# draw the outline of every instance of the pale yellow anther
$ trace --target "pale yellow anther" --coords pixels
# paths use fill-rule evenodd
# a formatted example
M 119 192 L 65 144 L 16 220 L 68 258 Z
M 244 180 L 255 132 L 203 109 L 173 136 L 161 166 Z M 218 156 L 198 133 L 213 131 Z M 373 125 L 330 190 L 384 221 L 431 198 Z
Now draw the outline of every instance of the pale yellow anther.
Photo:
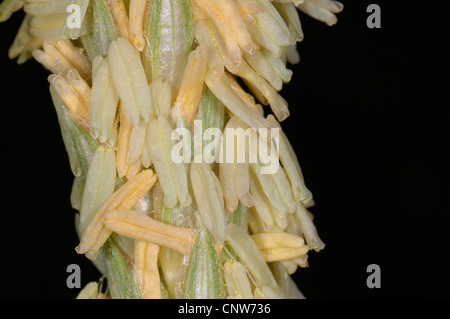
M 243 81 L 255 98 L 263 105 L 268 105 L 269 103 L 265 96 L 262 94 L 258 87 L 255 86 L 252 82 L 248 81 L 245 79 L 243 79 Z M 265 115 L 263 114 L 262 114 L 263 116 Z
M 237 74 L 258 89 L 264 96 L 270 104 L 272 110 L 278 119 L 279 121 L 283 121 L 289 116 L 289 112 L 287 103 L 267 81 L 250 67 L 244 60 L 241 65 Z
M 283 266 L 285 269 L 287 273 L 291 275 L 291 274 L 295 273 L 298 268 L 298 265 L 292 260 L 281 260 L 280 262 Z M 308 255 L 303 255 L 306 256 Z
M 232 31 L 221 10 L 217 5 L 216 1 L 206 0 L 195 0 L 198 4 L 206 13 L 213 21 L 216 27 L 213 29 L 218 38 L 223 42 L 223 50 L 222 54 L 225 55 L 226 54 L 232 63 L 238 65 L 243 61 L 242 52 L 237 41 Z
M 260 115 L 251 110 L 235 91 L 234 91 L 230 85 L 229 79 L 232 76 L 226 73 L 219 81 L 214 74 L 208 70 L 205 81 L 208 87 L 214 94 L 227 108 L 227 109 L 245 123 L 256 130 L 263 128 L 274 128 L 277 126 L 265 119 Z
M 296 263 L 296 264 L 302 268 L 306 268 L 308 265 L 308 256 L 306 253 L 305 255 L 292 259 L 292 261 Z
M 105 227 L 106 228 L 103 228 L 99 235 L 97 240 L 95 243 L 85 255 L 86 255 L 86 257 L 92 261 L 95 261 L 101 248 L 111 235 L 113 231 L 109 229 Z
M 120 122 L 118 139 L 117 146 L 117 167 L 118 175 L 121 179 L 127 174 L 129 167 L 127 163 L 127 159 L 130 140 L 133 128 L 126 115 L 122 102 L 120 102 L 119 106 Z
M 142 163 L 140 159 L 138 158 L 136 161 L 129 166 L 126 176 L 126 179 L 129 180 L 131 179 L 141 172 L 142 168 Z
M 238 9 L 238 8 L 233 0 L 214 0 L 221 11 L 224 17 L 231 30 L 237 41 L 242 50 L 250 54 L 254 54 L 256 50 L 256 47 L 247 29 L 244 21 Z
M 301 168 L 294 150 L 289 141 L 287 137 L 281 129 L 280 132 L 280 137 L 279 150 L 280 160 L 283 165 L 284 170 L 291 186 L 292 195 L 296 201 L 300 201 L 304 204 L 309 202 L 312 200 L 313 196 L 307 187 L 306 187 Z M 268 115 L 267 119 L 278 126 L 280 129 L 280 125 L 272 115 Z
M 114 191 L 116 176 L 116 158 L 114 150 L 107 148 L 103 146 L 99 146 L 93 155 L 91 161 L 87 174 L 82 199 L 80 213 L 80 231 L 83 233 L 93 217 L 95 213 L 103 203 Z
M 130 139 L 130 142 L 127 157 L 127 164 L 131 166 L 137 162 L 140 159 L 145 143 L 147 132 L 148 123 L 141 119 L 139 126 L 133 128 Z
M 265 261 L 268 262 L 273 262 L 277 261 L 293 259 L 306 254 L 309 250 L 310 249 L 306 246 L 305 246 L 301 248 L 279 248 L 267 249 L 260 251 L 263 256 Z
M 12 14 L 13 13 L 19 10 L 23 7 L 26 2 L 25 0 L 4 0 L 0 5 L 0 22 L 3 22 L 9 19 L 9 18 Z
M 131 41 L 135 48 L 139 51 L 143 50 L 145 46 L 145 41 L 143 29 L 143 21 L 145 13 L 145 9 L 147 4 L 147 0 L 131 0 L 129 7 L 130 25 Z
M 256 112 L 258 112 L 256 102 L 255 104 L 255 99 L 251 94 L 247 93 L 233 77 L 228 77 L 228 81 L 230 85 L 230 86 L 233 90 L 245 103 L 249 108 Z
M 194 119 L 197 112 L 199 102 L 202 96 L 207 69 L 207 48 L 200 46 L 197 49 L 190 53 L 181 86 L 173 109 L 176 114 L 172 113 L 173 120 L 176 120 L 179 115 L 178 113 L 180 109 L 187 123 L 191 123 Z
M 44 39 L 51 40 L 55 40 L 62 39 L 63 35 L 61 34 L 61 30 L 65 22 L 66 16 L 66 12 L 62 12 L 58 13 L 54 13 L 48 14 L 43 15 L 33 16 L 30 22 L 29 34 L 34 37 Z
M 138 273 L 140 284 L 140 288 L 143 299 L 161 299 L 160 279 L 158 267 L 158 256 L 160 248 L 157 244 L 148 243 L 144 241 L 136 240 L 135 243 L 135 256 L 134 260 Z
M 78 253 L 83 254 L 93 247 L 104 228 L 105 214 L 108 211 L 118 209 L 131 209 L 151 188 L 157 180 L 157 176 L 153 174 L 152 170 L 144 170 L 126 183 L 109 197 L 102 205 L 97 212 L 83 235 L 80 244 L 76 249 Z
M 156 110 L 157 116 L 161 116 L 166 118 L 169 116 L 171 105 L 172 99 L 170 83 L 167 81 L 162 81 L 161 79 L 157 78 L 150 83 L 149 87 L 151 94 L 152 98 L 151 100 Z
M 213 173 L 209 164 L 202 162 L 204 163 L 192 163 L 190 172 L 193 191 L 203 225 L 209 230 L 217 243 L 222 244 L 226 237 L 227 231 L 222 190 L 217 176 Z
M 43 41 L 45 40 L 35 38 L 31 38 L 25 45 L 22 52 L 21 51 L 18 57 L 17 62 L 19 65 L 24 63 L 33 57 L 33 53 L 36 49 L 37 52 L 41 47 L 42 49 Z
M 178 202 L 183 206 L 190 206 L 192 199 L 189 193 L 186 169 L 183 162 L 175 162 L 172 157 L 171 153 L 175 146 L 175 142 L 171 139 L 173 128 L 166 118 L 159 116 L 158 119 L 154 119 L 149 122 L 149 129 L 146 142 L 149 148 L 151 160 L 159 177 L 159 181 L 164 193 L 166 207 L 170 208 L 174 208 Z
M 222 137 L 221 154 L 221 162 L 219 168 L 219 175 L 224 194 L 227 209 L 232 212 L 235 211 L 238 205 L 238 198 L 244 206 L 249 207 L 253 206 L 253 199 L 250 193 L 249 178 L 249 143 L 245 140 L 256 136 L 251 133 L 249 137 L 245 132 L 249 127 L 234 115 L 228 122 L 225 129 L 229 132 L 233 131 L 235 134 L 229 136 L 226 134 Z M 230 137 L 233 141 L 234 149 L 229 147 Z M 239 154 L 239 150 L 245 150 L 244 154 Z M 231 152 L 234 154 L 227 154 Z
M 39 49 L 37 49 L 32 51 L 33 56 L 37 62 L 38 61 L 41 64 L 47 69 L 56 74 L 57 73 L 59 72 L 58 67 L 58 66 L 55 59 L 53 59 L 50 55 L 43 51 Z
M 57 42 L 51 41 L 44 41 L 43 46 L 43 50 L 51 57 L 55 60 L 58 67 L 61 73 L 65 73 L 74 68 L 74 67 L 66 57 L 56 48 L 55 43 Z
M 223 271 L 225 283 L 226 288 L 229 296 L 235 298 L 236 296 L 240 296 L 245 299 L 253 299 L 254 297 L 251 288 L 251 286 L 246 269 L 240 262 L 236 262 L 226 261 L 223 267 Z
M 10 48 L 9 47 L 8 55 L 10 59 L 14 59 L 15 58 L 24 51 L 28 43 L 32 38 L 29 34 L 28 32 L 29 26 L 29 22 L 31 18 L 31 16 L 29 15 L 25 15 L 25 17 L 22 23 Z
M 87 130 L 89 130 L 89 123 L 88 106 L 80 95 L 74 87 L 70 85 L 66 78 L 62 73 L 57 75 L 53 74 L 48 77 L 48 80 L 55 89 L 69 111 L 73 119 L 82 127 Z
M 196 235 L 195 231 L 191 229 L 174 226 L 162 223 L 153 219 L 146 214 L 131 210 L 115 210 L 107 212 L 105 216 L 105 220 L 104 224 L 107 229 L 127 237 L 160 245 L 177 251 L 185 255 L 189 254 Z
M 74 89 L 77 93 L 80 98 L 81 102 L 87 107 L 85 108 L 89 108 L 89 105 L 91 90 L 90 86 L 87 83 L 80 75 L 77 69 L 72 69 L 67 72 L 67 73 L 65 77 L 67 81 Z
M 224 61 L 225 57 L 222 57 L 220 50 L 216 42 L 213 34 L 208 20 L 204 19 L 195 22 L 195 37 L 199 44 L 207 49 L 207 61 L 208 67 L 216 76 L 219 80 L 223 76 L 224 70 Z
M 325 0 L 305 0 L 304 3 L 298 5 L 297 8 L 308 15 L 316 19 L 325 23 L 329 26 L 331 26 L 337 23 L 337 18 L 335 14 L 341 12 L 343 9 L 343 4 L 337 1 Z
M 54 42 L 54 45 L 58 50 L 70 63 L 80 74 L 83 79 L 88 80 L 91 75 L 91 71 L 88 59 L 81 51 L 81 50 L 73 45 L 71 41 L 67 40 L 58 40 Z
M 300 57 L 299 53 L 297 49 L 297 44 L 293 44 L 293 45 L 287 47 L 286 52 L 286 61 L 294 65 L 299 63 L 300 61 Z
M 267 232 L 265 233 L 255 234 L 251 236 L 253 240 L 261 251 L 261 255 L 262 254 L 266 262 L 271 262 L 296 258 L 306 254 L 310 249 L 304 244 L 304 240 L 300 237 L 292 234 L 281 232 Z
M 99 56 L 93 61 L 93 83 L 89 107 L 90 131 L 92 136 L 101 143 L 104 143 L 111 147 L 115 146 L 117 139 L 117 118 L 116 116 L 119 97 L 114 86 L 107 58 L 103 58 Z
M 128 39 L 120 37 L 116 41 L 112 41 L 109 46 L 108 62 L 115 87 L 125 109 L 128 118 L 131 124 L 135 127 L 139 126 L 141 118 L 146 121 L 152 118 L 155 112 L 151 104 L 150 92 L 141 59 L 139 55 Z
M 62 13 L 66 11 L 68 5 L 70 4 L 71 0 L 21 0 L 26 3 L 24 10 L 27 13 L 34 16 L 46 15 L 58 13 Z
M 254 55 L 245 54 L 244 56 L 249 65 L 260 75 L 276 90 L 278 91 L 282 90 L 283 82 L 279 75 L 269 62 L 267 60 L 265 56 L 262 52 L 262 50 L 258 50 Z
M 300 248 L 306 245 L 302 237 L 300 237 L 293 234 L 282 232 L 265 232 L 263 233 L 255 234 L 251 236 L 254 242 L 255 242 L 259 249 L 269 249 L 282 247 L 289 248 Z
M 304 37 L 299 16 L 296 8 L 294 3 L 278 3 L 274 2 L 273 4 L 282 17 L 286 22 L 291 33 L 292 42 L 302 41 Z
M 125 6 L 122 0 L 105 0 L 106 3 L 109 9 L 119 32 L 119 36 L 130 40 L 130 24 Z M 143 0 L 137 0 L 141 2 L 146 2 Z

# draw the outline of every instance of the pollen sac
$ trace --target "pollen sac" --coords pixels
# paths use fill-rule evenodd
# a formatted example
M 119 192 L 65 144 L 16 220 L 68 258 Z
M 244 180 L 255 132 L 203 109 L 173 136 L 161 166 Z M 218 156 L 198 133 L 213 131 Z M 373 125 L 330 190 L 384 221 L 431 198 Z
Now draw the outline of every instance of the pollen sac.
M 222 190 L 217 176 L 213 173 L 208 163 L 191 163 L 191 179 L 194 195 L 203 225 L 210 231 L 217 243 L 222 244 L 226 237 L 227 231 Z
M 160 117 L 168 118 L 170 110 L 172 97 L 171 94 L 171 89 L 169 83 L 160 79 L 155 79 L 157 80 L 152 81 L 150 85 L 150 90 L 153 104 L 156 110 L 157 115 Z
M 252 275 L 254 279 L 259 286 L 268 286 L 274 289 L 277 289 L 277 284 L 260 251 L 254 242 L 243 228 L 234 224 L 229 224 L 228 229 L 228 236 L 227 241 L 236 253 Z
M 275 7 L 288 26 L 292 38 L 291 42 L 302 41 L 304 37 L 300 19 L 296 8 L 294 3 L 287 3 L 273 2 L 274 7 Z
M 228 294 L 228 298 L 236 298 L 240 297 L 244 299 L 254 299 L 254 297 L 251 288 L 251 286 L 245 267 L 239 262 L 226 261 L 223 267 L 224 278 Z
M 318 251 L 322 250 L 325 246 L 325 245 L 322 241 L 318 235 L 317 230 L 312 220 L 312 216 L 306 208 L 299 202 L 296 211 L 296 215 L 300 223 L 302 230 L 304 236 L 309 248 Z
M 337 18 L 335 14 L 341 12 L 343 9 L 343 4 L 337 1 L 327 0 L 305 0 L 304 3 L 297 5 L 298 9 L 314 18 L 315 19 L 321 21 L 325 23 L 329 26 L 331 26 L 337 23 Z
M 176 100 L 174 110 L 174 121 L 181 115 L 189 125 L 194 120 L 203 91 L 205 78 L 207 69 L 207 48 L 200 46 L 197 49 L 191 52 L 188 59 L 187 65 L 179 93 Z
M 280 292 L 284 295 L 283 298 L 288 299 L 305 299 L 304 295 L 299 291 L 295 283 L 289 275 L 284 266 L 279 262 L 273 262 L 270 266 L 276 280 L 279 286 Z
M 66 15 L 65 11 L 61 12 L 56 12 L 45 14 L 34 15 L 30 21 L 30 27 L 29 32 L 33 37 L 40 38 L 48 40 L 53 40 L 64 39 L 64 36 L 61 34 L 61 30 L 65 22 Z
M 312 194 L 306 186 L 304 180 L 302 172 L 296 155 L 293 148 L 290 143 L 287 137 L 281 129 L 280 132 L 280 137 L 279 150 L 280 160 L 283 166 L 283 168 L 290 183 L 291 189 L 293 196 L 296 201 L 300 201 L 304 204 L 311 202 L 313 197 Z M 273 116 L 269 115 L 267 118 L 274 123 L 278 123 Z
M 173 140 L 171 140 L 172 128 L 169 123 L 168 120 L 162 117 L 158 117 L 158 119 L 151 120 L 148 127 L 147 141 L 151 159 L 155 167 L 165 198 L 165 204 L 168 208 L 172 208 L 176 206 L 178 202 L 184 206 L 188 206 L 192 200 L 189 194 L 188 188 L 186 171 L 184 163 L 176 163 L 172 158 L 171 150 L 174 148 L 175 144 Z
M 131 0 L 129 8 L 130 24 L 130 38 L 132 43 L 138 51 L 142 51 L 145 46 L 145 40 L 143 30 L 143 25 L 146 8 L 148 1 L 136 0 Z
M 16 58 L 24 52 L 32 39 L 33 39 L 31 35 L 28 33 L 29 27 L 29 22 L 31 18 L 31 16 L 27 14 L 24 19 L 9 50 L 8 53 L 9 58 L 12 59 Z M 39 47 L 35 48 L 38 49 Z
M 101 143 L 105 143 L 112 148 L 116 144 L 118 132 L 117 131 L 116 115 L 118 102 L 119 98 L 115 88 L 107 60 L 99 56 L 97 61 L 98 65 L 93 76 L 93 84 L 90 98 L 89 111 L 90 130 L 93 137 Z
M 104 202 L 114 191 L 116 172 L 116 167 L 115 152 L 100 145 L 94 154 L 87 174 L 80 213 L 80 227 L 81 233 L 83 233 L 95 213 Z
M 254 0 L 260 9 L 260 13 L 253 14 L 257 22 L 247 27 L 254 41 L 259 45 L 272 52 L 275 57 L 281 56 L 283 47 L 290 45 L 292 41 L 291 34 L 287 25 L 271 2 L 268 0 Z
M 251 236 L 254 241 L 260 250 L 266 262 L 271 262 L 290 259 L 297 258 L 306 254 L 310 249 L 304 244 L 304 240 L 301 237 L 283 232 L 274 232 L 268 233 L 263 233 L 255 234 Z
M 40 15 L 44 15 L 60 13 L 65 13 L 68 5 L 71 3 L 71 0 L 55 0 L 37 1 L 34 0 L 30 1 L 22 1 L 27 3 L 24 8 L 24 11 L 29 14 L 36 16 Z
M 150 100 L 150 93 L 147 81 L 140 58 L 131 44 L 126 38 L 118 38 L 118 40 L 110 43 L 109 50 L 109 64 L 115 87 L 122 102 L 130 122 L 134 127 L 138 127 L 141 119 L 148 121 L 153 117 L 155 113 Z
M 3 22 L 9 19 L 12 14 L 17 11 L 21 9 L 25 4 L 25 0 L 4 0 L 0 5 L 0 22 Z
M 248 108 L 244 101 L 232 88 L 232 81 L 228 77 L 232 76 L 225 74 L 219 81 L 211 71 L 208 71 L 206 78 L 206 84 L 213 94 L 225 105 L 228 110 L 253 129 L 257 130 L 261 128 L 276 128 L 276 125 L 268 121 L 261 115 Z

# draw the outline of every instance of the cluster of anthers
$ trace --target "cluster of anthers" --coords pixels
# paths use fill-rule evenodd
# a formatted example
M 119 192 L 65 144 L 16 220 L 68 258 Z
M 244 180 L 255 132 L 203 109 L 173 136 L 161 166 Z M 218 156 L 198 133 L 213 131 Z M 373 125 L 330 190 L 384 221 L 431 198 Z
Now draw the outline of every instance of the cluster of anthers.
M 77 210 L 76 226 L 81 241 L 76 251 L 87 256 L 108 279 L 108 290 L 104 292 L 98 283 L 91 283 L 81 291 L 79 298 L 303 298 L 290 276 L 299 267 L 307 267 L 307 251 L 323 249 L 324 245 L 317 234 L 312 215 L 307 209 L 313 205 L 312 193 L 306 188 L 296 154 L 278 124 L 289 116 L 287 103 L 278 93 L 291 78 L 292 72 L 285 65 L 300 62 L 296 44 L 304 38 L 297 9 L 332 26 L 337 20 L 335 14 L 344 8 L 339 2 L 327 0 L 4 0 L 0 7 L 0 21 L 6 20 L 14 11 L 24 8 L 25 17 L 8 55 L 22 63 L 33 57 L 54 74 L 49 76 L 50 90 L 75 179 L 71 196 L 72 207 Z M 239 128 L 252 132 L 253 136 L 245 147 L 245 160 L 216 162 L 194 161 L 190 163 L 173 161 L 172 151 L 177 144 L 173 137 L 174 128 L 186 128 L 193 133 L 199 120 L 203 133 L 209 128 Z M 271 174 L 260 173 L 265 164 L 259 159 L 250 163 L 249 156 L 261 139 L 279 154 L 280 169 Z M 278 129 L 279 135 L 264 137 L 258 134 L 261 128 Z M 262 105 L 270 105 L 273 115 L 264 116 Z

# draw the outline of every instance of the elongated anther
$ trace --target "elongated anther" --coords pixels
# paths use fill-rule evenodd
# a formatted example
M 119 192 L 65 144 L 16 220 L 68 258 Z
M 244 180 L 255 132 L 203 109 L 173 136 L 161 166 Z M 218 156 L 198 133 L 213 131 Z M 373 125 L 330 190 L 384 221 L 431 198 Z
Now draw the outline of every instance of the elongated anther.
M 174 107 L 174 111 L 177 113 L 180 109 L 185 119 L 189 125 L 194 120 L 203 91 L 205 77 L 207 70 L 207 48 L 200 46 L 197 49 L 191 52 L 188 59 L 187 65 L 178 96 L 177 97 Z M 175 121 L 178 114 L 174 114 L 172 119 Z
M 126 183 L 108 198 L 99 209 L 93 218 L 82 237 L 80 244 L 76 249 L 79 254 L 84 254 L 96 243 L 98 238 L 104 227 L 105 213 L 110 210 L 119 209 L 130 209 L 149 191 L 156 181 L 157 178 L 151 170 L 144 170 Z
M 124 4 L 122 0 L 105 0 L 106 3 L 113 18 L 117 28 L 119 32 L 119 36 L 130 40 L 130 25 L 126 9 Z M 145 2 L 144 0 L 140 1 Z
M 251 235 L 253 241 L 257 244 L 258 248 L 263 249 L 270 249 L 279 247 L 292 248 L 299 248 L 305 246 L 305 242 L 301 237 L 291 234 L 283 232 L 265 232 L 262 233 Z
M 158 245 L 138 240 L 135 240 L 135 263 L 138 273 L 140 284 L 141 292 L 143 299 L 161 299 L 161 291 L 160 286 L 161 282 L 159 274 L 158 265 L 158 256 L 160 248 Z
M 265 261 L 268 262 L 272 262 L 285 260 L 289 260 L 295 258 L 297 258 L 306 254 L 309 250 L 310 249 L 306 246 L 299 248 L 279 248 L 265 249 L 261 251 L 262 256 L 263 256 Z
M 143 27 L 143 23 L 147 1 L 148 0 L 131 0 L 129 5 L 130 25 L 130 38 L 132 43 L 138 51 L 142 51 L 144 48 L 146 43 L 145 42 Z
M 110 42 L 109 51 L 109 64 L 116 89 L 121 100 L 125 108 L 126 113 L 130 122 L 134 127 L 138 127 L 141 118 L 148 122 L 154 115 L 154 110 L 151 106 L 150 93 L 144 70 L 139 56 L 128 40 L 124 38 L 118 38 L 117 41 Z
M 277 284 L 260 251 L 254 242 L 242 227 L 232 224 L 228 224 L 228 236 L 227 241 L 250 272 L 257 283 L 262 286 L 270 286 L 276 290 Z
M 217 4 L 226 18 L 233 34 L 242 50 L 250 54 L 254 54 L 256 50 L 256 47 L 247 29 L 243 19 L 234 0 L 214 0 Z
M 113 210 L 115 211 L 110 211 L 106 214 L 105 227 L 124 236 L 149 242 L 173 249 L 185 255 L 189 253 L 196 235 L 194 231 L 188 228 L 184 228 L 165 224 L 157 221 L 142 213 L 131 210 Z
M 222 190 L 220 186 L 220 182 L 207 163 L 191 163 L 191 180 L 196 201 L 203 225 L 208 229 L 218 244 L 223 244 L 226 237 L 227 231 L 225 216 Z
M 115 153 L 112 149 L 108 149 L 102 146 L 99 146 L 93 155 L 86 178 L 86 182 L 83 194 L 80 212 L 80 228 L 82 234 L 103 202 L 114 192 L 116 173 L 116 166 Z

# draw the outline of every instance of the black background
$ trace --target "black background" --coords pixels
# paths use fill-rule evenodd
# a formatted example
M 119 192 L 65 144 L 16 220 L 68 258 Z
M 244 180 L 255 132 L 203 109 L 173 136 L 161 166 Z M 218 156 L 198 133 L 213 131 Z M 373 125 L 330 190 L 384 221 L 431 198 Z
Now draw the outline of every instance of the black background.
M 299 46 L 302 62 L 294 68 L 294 79 L 281 93 L 290 103 L 291 117 L 282 124 L 297 152 L 307 184 L 314 194 L 317 205 L 312 210 L 321 237 L 328 246 L 319 253 L 310 253 L 309 269 L 299 269 L 294 277 L 301 291 L 309 298 L 425 298 L 450 297 L 449 176 L 448 172 L 450 137 L 450 52 L 444 48 L 450 41 L 448 14 L 441 1 L 366 1 L 346 0 L 337 25 L 331 28 L 302 14 L 305 39 Z M 7 50 L 13 39 L 23 16 L 16 13 L 9 21 L 0 25 L 1 42 L 0 59 L 1 80 L 0 165 L 1 173 L 0 209 L 0 296 L 10 298 L 74 298 L 79 291 L 66 288 L 66 267 L 73 263 L 81 265 L 83 284 L 98 279 L 99 274 L 86 258 L 75 253 L 74 248 L 78 243 L 73 224 L 73 213 L 69 201 L 72 177 L 45 79 L 50 74 L 34 61 L 18 66 L 7 58 Z M 371 3 L 380 4 L 382 12 L 382 29 L 368 29 L 366 25 L 366 7 Z M 371 289 L 366 286 L 366 269 L 369 264 L 378 264 L 381 268 L 381 289 Z

